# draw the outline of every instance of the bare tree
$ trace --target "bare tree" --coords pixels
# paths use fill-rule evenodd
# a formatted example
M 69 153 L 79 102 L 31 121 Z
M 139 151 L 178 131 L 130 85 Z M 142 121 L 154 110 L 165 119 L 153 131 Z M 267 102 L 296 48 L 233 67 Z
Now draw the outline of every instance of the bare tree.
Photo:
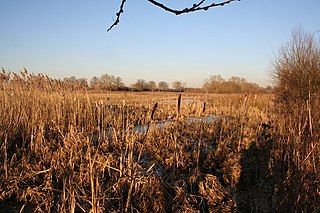
M 250 82 L 249 82 L 244 78 L 234 76 L 230 78 L 227 80 L 223 79 L 220 75 L 211 75 L 204 83 L 202 88 L 205 92 L 222 93 L 230 93 L 251 92 L 255 92 L 261 89 L 257 84 Z
M 158 83 L 158 89 L 162 91 L 168 90 L 169 88 L 169 86 L 167 82 L 163 81 L 162 81 Z
M 96 90 L 100 89 L 99 88 L 99 78 L 95 76 L 90 80 L 90 88 Z
M 74 76 L 70 76 L 72 77 L 65 77 L 63 80 L 63 81 L 68 87 L 73 89 L 74 90 L 86 89 L 88 88 L 88 84 L 87 79 L 83 78 L 77 78 Z
M 278 100 L 283 103 L 288 101 L 288 106 L 294 106 L 291 104 L 295 103 L 299 105 L 304 104 L 308 101 L 311 102 L 320 92 L 320 43 L 314 39 L 315 33 L 305 33 L 301 27 L 293 30 L 292 33 L 292 39 L 285 45 L 280 48 L 279 54 L 274 63 L 274 68 L 271 73 L 275 83 L 275 90 L 277 93 Z
M 135 82 L 137 83 L 132 84 L 132 87 L 139 91 L 143 91 L 148 89 L 148 83 L 143 79 L 139 79 Z
M 80 86 L 80 88 L 88 88 L 89 87 L 88 82 L 89 81 L 85 78 L 80 78 L 78 79 Z
M 104 74 L 100 77 L 99 82 L 100 89 L 107 90 L 109 91 L 115 89 L 115 81 L 116 77 L 112 75 L 106 74 Z
M 216 7 L 225 6 L 225 5 L 235 1 L 242 1 L 240 0 L 228 0 L 222 1 L 218 3 L 213 2 L 213 0 L 200 0 L 197 2 L 194 0 L 194 3 L 190 6 L 185 7 L 182 9 L 175 9 L 167 5 L 155 0 L 146 0 L 155 6 L 168 12 L 178 15 L 195 12 L 198 11 L 206 11 L 212 8 Z M 119 24 L 121 15 L 124 11 L 124 7 L 127 0 L 121 0 L 120 8 L 116 14 L 116 18 L 114 22 L 109 28 L 107 31 L 109 31 L 115 26 Z
M 181 81 L 175 81 L 172 83 L 172 87 L 176 90 L 182 92 L 184 89 L 186 85 L 186 83 Z
M 214 92 L 218 93 L 221 86 L 220 85 L 226 80 L 222 78 L 221 75 L 212 75 L 207 79 L 205 81 L 203 87 L 204 91 L 209 92 Z
M 120 89 L 125 87 L 125 84 L 123 82 L 121 77 L 115 77 L 114 82 L 116 89 L 116 90 L 120 90 Z
M 104 90 L 109 91 L 114 90 L 118 90 L 125 87 L 125 85 L 123 82 L 121 77 L 119 77 L 107 74 L 103 74 L 100 78 L 96 77 L 96 76 L 91 79 L 90 83 L 90 87 L 95 90 L 99 89 L 100 90 Z
M 153 81 L 149 81 L 148 83 L 148 87 L 152 92 L 156 90 L 157 88 L 157 86 L 155 82 Z

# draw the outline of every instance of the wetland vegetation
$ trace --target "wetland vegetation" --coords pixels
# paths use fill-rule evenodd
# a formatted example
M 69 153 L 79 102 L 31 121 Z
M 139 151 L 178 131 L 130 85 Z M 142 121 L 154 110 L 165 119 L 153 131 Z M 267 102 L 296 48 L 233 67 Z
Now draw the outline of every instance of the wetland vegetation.
M 308 104 L 297 113 L 284 113 L 281 106 L 275 102 L 275 96 L 271 94 L 232 94 L 188 93 L 160 92 L 119 92 L 97 93 L 87 89 L 76 90 L 43 75 L 33 75 L 23 71 L 20 75 L 2 71 L 0 107 L 0 144 L 1 148 L 0 169 L 0 206 L 3 211 L 8 208 L 20 210 L 42 212 L 217 212 L 287 212 L 302 211 L 315 212 L 319 210 L 319 126 L 316 103 L 312 109 Z M 168 122 L 160 128 L 150 128 L 160 122 Z M 148 127 L 142 131 L 134 131 L 138 125 Z M 203 119 L 215 115 L 214 119 Z

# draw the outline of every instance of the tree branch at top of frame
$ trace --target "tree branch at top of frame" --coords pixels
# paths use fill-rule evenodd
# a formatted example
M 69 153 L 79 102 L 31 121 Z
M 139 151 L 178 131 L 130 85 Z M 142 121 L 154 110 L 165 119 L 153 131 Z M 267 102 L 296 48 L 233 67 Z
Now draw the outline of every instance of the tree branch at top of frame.
M 242 1 L 240 0 L 228 0 L 217 3 L 212 2 L 205 4 L 207 0 L 202 0 L 197 3 L 195 3 L 191 6 L 183 9 L 174 9 L 158 1 L 154 0 L 145 0 L 158 7 L 168 12 L 178 15 L 194 12 L 199 11 L 206 11 L 214 7 L 225 6 L 225 5 L 235 1 Z M 109 32 L 112 28 L 119 24 L 121 15 L 124 11 L 124 6 L 127 0 L 122 0 L 121 3 L 119 10 L 116 14 L 116 18 L 112 25 L 111 25 L 107 31 Z

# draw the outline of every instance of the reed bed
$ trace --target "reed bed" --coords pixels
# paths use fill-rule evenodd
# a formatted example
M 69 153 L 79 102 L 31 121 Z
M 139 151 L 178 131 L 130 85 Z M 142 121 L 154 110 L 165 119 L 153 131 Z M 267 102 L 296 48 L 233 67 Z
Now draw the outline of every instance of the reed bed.
M 3 71 L 0 92 L 0 145 L 1 149 L 0 166 L 0 211 L 9 210 L 43 212 L 272 212 L 276 211 L 303 212 L 319 212 L 319 125 L 316 104 L 298 112 L 286 114 L 274 103 L 272 95 L 252 94 L 219 95 L 215 94 L 183 93 L 178 102 L 179 94 L 158 92 L 152 93 L 96 93 L 85 90 L 75 90 L 45 76 L 37 76 L 29 74 L 25 71 L 18 75 Z M 156 124 L 169 120 L 171 122 L 158 128 L 149 128 L 145 131 L 135 131 L 135 126 Z M 207 121 L 186 119 L 193 117 L 201 118 L 213 114 L 218 118 Z

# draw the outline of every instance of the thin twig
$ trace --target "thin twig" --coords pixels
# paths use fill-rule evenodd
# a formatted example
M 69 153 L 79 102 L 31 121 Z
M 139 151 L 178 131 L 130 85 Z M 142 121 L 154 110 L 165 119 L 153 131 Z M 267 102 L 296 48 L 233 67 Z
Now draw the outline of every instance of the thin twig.
M 202 4 L 206 1 L 204 0 L 203 0 L 196 4 L 194 4 L 190 7 L 187 7 L 183 9 L 173 9 L 157 1 L 153 0 L 147 0 L 147 1 L 164 10 L 168 12 L 174 13 L 176 15 L 181 15 L 181 14 L 193 12 L 202 10 L 206 11 L 211 8 L 219 6 L 223 6 L 230 3 L 234 1 L 242 1 L 240 0 L 231 0 L 225 1 L 218 3 L 213 3 L 202 6 Z
M 174 14 L 177 15 L 199 11 L 206 11 L 214 7 L 225 6 L 225 5 L 235 1 L 242 1 L 240 0 L 229 0 L 218 3 L 214 3 L 214 2 L 204 5 L 202 4 L 204 4 L 206 0 L 201 0 L 200 2 L 196 3 L 195 2 L 192 6 L 184 8 L 185 9 L 174 9 L 170 7 L 166 6 L 166 5 L 154 0 L 146 0 L 149 2 L 157 7 L 158 7 L 166 11 Z M 112 25 L 111 25 L 107 31 L 108 32 L 114 27 L 119 24 L 121 15 L 124 11 L 124 6 L 127 0 L 122 0 L 121 3 L 119 10 L 116 14 L 116 18 Z
M 126 0 L 122 0 L 119 10 L 116 14 L 117 17 L 113 24 L 111 25 L 107 31 L 108 32 L 115 26 L 119 24 L 120 20 L 120 18 L 121 14 L 125 11 L 123 9 L 126 2 Z

